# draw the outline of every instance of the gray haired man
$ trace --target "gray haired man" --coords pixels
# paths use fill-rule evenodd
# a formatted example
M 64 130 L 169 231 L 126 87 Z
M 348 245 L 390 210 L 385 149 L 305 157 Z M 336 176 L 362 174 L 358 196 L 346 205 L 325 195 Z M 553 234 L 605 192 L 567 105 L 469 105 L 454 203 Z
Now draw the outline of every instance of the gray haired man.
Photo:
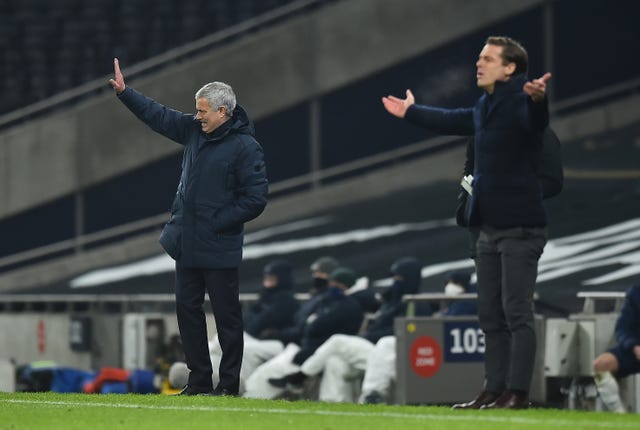
M 187 363 L 190 372 L 187 385 L 180 394 L 188 395 L 199 394 L 238 395 L 243 349 L 243 328 L 239 293 L 238 270 L 242 257 L 244 224 L 260 215 L 266 206 L 268 186 L 262 148 L 254 137 L 253 124 L 242 107 L 236 104 L 235 94 L 229 84 L 214 82 L 204 85 L 195 95 L 196 114 L 185 114 L 166 107 L 125 85 L 118 61 L 114 59 L 115 78 L 109 81 L 121 102 L 142 121 L 155 131 L 184 146 L 181 177 L 171 211 L 171 215 L 161 234 L 160 242 L 164 249 L 176 262 L 176 303 L 178 324 Z M 223 355 L 219 367 L 220 382 L 214 391 L 212 384 L 212 366 L 209 354 L 207 329 L 203 307 L 205 291 L 209 295 Z

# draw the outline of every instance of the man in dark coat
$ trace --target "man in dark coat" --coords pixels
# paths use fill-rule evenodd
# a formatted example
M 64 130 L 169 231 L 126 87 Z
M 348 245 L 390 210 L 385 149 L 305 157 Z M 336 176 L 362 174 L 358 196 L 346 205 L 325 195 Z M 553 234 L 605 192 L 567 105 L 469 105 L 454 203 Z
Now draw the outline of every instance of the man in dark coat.
M 383 97 L 382 102 L 389 113 L 439 133 L 474 136 L 475 160 L 469 218 L 469 226 L 479 228 L 475 262 L 478 279 L 478 305 L 480 325 L 486 336 L 485 373 L 486 385 L 476 399 L 455 408 L 527 408 L 536 347 L 533 312 L 533 298 L 539 258 L 546 243 L 546 216 L 542 202 L 543 193 L 536 175 L 536 163 L 541 149 L 542 135 L 549 122 L 546 83 L 551 74 L 532 81 L 527 81 L 528 55 L 518 42 L 506 37 L 488 37 L 476 63 L 477 86 L 485 91 L 472 109 L 446 109 L 417 105 L 411 91 L 407 90 L 407 98 Z
M 219 82 L 208 83 L 195 93 L 196 115 L 186 114 L 167 108 L 126 85 L 117 59 L 114 59 L 115 78 L 109 81 L 122 103 L 153 130 L 184 146 L 181 177 L 171 211 L 171 215 L 161 234 L 161 245 L 176 262 L 176 302 L 178 323 L 187 364 L 190 370 L 188 384 L 181 393 L 186 395 L 210 393 L 218 395 L 237 395 L 243 348 L 243 329 L 241 307 L 239 301 L 238 268 L 241 262 L 244 224 L 260 215 L 266 205 L 268 187 L 262 149 L 253 136 L 253 125 L 243 108 L 236 104 L 235 94 L 229 85 Z M 205 290 L 209 295 L 223 353 L 220 365 L 220 382 L 214 391 L 212 385 L 212 366 L 209 355 L 205 315 L 203 308 Z

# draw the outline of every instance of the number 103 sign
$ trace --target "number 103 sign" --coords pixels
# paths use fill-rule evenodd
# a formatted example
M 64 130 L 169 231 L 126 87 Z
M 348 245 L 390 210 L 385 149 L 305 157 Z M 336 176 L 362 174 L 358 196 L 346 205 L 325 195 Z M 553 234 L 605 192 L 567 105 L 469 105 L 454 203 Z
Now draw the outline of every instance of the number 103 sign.
M 444 362 L 481 362 L 484 360 L 485 342 L 484 334 L 476 321 L 464 321 L 459 322 L 444 322 Z

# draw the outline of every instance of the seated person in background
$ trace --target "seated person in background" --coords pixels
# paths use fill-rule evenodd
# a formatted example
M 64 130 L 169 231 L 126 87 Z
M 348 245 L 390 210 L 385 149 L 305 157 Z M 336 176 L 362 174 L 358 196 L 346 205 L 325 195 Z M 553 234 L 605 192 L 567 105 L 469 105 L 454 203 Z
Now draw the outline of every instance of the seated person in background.
M 449 274 L 447 278 L 444 290 L 445 295 L 452 296 L 456 296 L 460 294 L 473 293 L 477 292 L 475 284 L 471 284 L 471 274 L 462 272 L 454 271 Z M 476 315 L 477 315 L 477 300 L 453 300 L 442 309 L 436 313 L 436 316 Z
M 239 393 L 243 392 L 246 378 L 260 365 L 281 352 L 284 348 L 281 342 L 270 340 L 260 340 L 268 333 L 285 329 L 294 324 L 294 317 L 299 305 L 293 294 L 292 266 L 285 260 L 276 260 L 265 265 L 263 273 L 263 288 L 256 303 L 243 313 L 245 331 L 244 336 L 244 346 L 240 382 Z M 216 370 L 222 356 L 222 351 L 216 335 L 209 343 L 210 355 L 214 368 L 213 379 L 215 385 L 218 377 Z
M 332 272 L 328 290 L 322 294 L 316 306 L 306 320 L 303 329 L 303 334 L 299 344 L 289 343 L 283 352 L 260 366 L 250 375 L 246 382 L 245 397 L 272 399 L 284 393 L 285 389 L 268 383 L 269 378 L 279 378 L 287 374 L 294 373 L 298 371 L 301 364 L 323 343 L 334 334 L 340 333 L 347 334 L 355 334 L 360 328 L 364 315 L 360 304 L 352 297 L 345 294 L 346 290 L 356 282 L 356 274 L 348 268 L 338 268 Z
M 262 338 L 262 334 L 274 330 L 280 330 L 294 324 L 294 315 L 299 306 L 293 294 L 292 266 L 285 260 L 275 260 L 264 266 L 263 289 L 257 302 L 250 307 L 243 315 L 245 331 L 254 338 Z
M 627 292 L 624 305 L 615 325 L 615 333 L 617 345 L 613 348 L 599 355 L 594 361 L 593 366 L 595 382 L 602 401 L 608 410 L 620 413 L 627 412 L 619 395 L 619 389 L 616 378 L 621 378 L 636 373 L 640 373 L 640 284 L 630 288 Z
M 398 260 L 392 264 L 390 271 L 393 278 L 393 285 L 382 294 L 382 302 L 370 325 L 365 332 L 362 337 L 339 334 L 333 335 L 316 350 L 300 367 L 300 371 L 277 378 L 272 378 L 268 381 L 273 386 L 295 392 L 300 392 L 307 377 L 322 373 L 319 392 L 319 400 L 330 402 L 351 402 L 355 401 L 351 380 L 363 375 L 368 358 L 380 336 L 393 335 L 393 326 L 395 317 L 406 315 L 406 304 L 402 300 L 402 295 L 417 293 L 421 280 L 421 265 L 415 258 L 405 257 Z
M 309 290 L 309 293 L 312 297 L 324 293 L 328 287 L 331 273 L 340 266 L 339 262 L 334 258 L 330 256 L 323 256 L 314 261 L 311 265 L 310 269 L 312 280 L 312 285 Z
M 396 336 L 385 336 L 380 338 L 368 356 L 359 403 L 383 403 L 389 399 L 391 387 L 396 378 Z M 455 295 L 475 291 L 474 287 L 470 285 L 470 275 L 460 272 L 452 272 L 446 279 L 444 291 L 448 295 Z M 439 312 L 437 316 L 477 315 L 476 301 L 465 300 L 463 301 L 452 301 L 449 306 Z
M 312 285 L 309 290 L 310 299 L 302 304 L 294 315 L 292 324 L 281 329 L 274 329 L 263 331 L 261 339 L 279 340 L 284 346 L 290 343 L 295 343 L 299 345 L 304 332 L 304 328 L 308 318 L 313 312 L 318 303 L 321 299 L 323 294 L 327 291 L 329 284 L 329 280 L 331 273 L 339 267 L 338 261 L 334 257 L 325 256 L 319 258 L 311 264 L 310 269 L 312 281 Z

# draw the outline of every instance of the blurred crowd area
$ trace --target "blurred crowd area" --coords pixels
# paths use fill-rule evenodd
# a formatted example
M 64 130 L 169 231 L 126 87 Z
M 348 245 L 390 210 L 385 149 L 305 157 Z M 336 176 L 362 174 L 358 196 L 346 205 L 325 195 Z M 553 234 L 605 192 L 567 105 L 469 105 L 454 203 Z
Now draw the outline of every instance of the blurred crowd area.
M 0 114 L 7 113 L 108 74 L 112 67 L 111 58 L 118 57 L 128 64 L 133 64 L 234 25 L 289 3 L 294 0 L 245 0 L 223 1 L 193 0 L 185 1 L 173 0 L 1 0 L 0 5 L 0 90 L 4 96 L 0 99 Z

